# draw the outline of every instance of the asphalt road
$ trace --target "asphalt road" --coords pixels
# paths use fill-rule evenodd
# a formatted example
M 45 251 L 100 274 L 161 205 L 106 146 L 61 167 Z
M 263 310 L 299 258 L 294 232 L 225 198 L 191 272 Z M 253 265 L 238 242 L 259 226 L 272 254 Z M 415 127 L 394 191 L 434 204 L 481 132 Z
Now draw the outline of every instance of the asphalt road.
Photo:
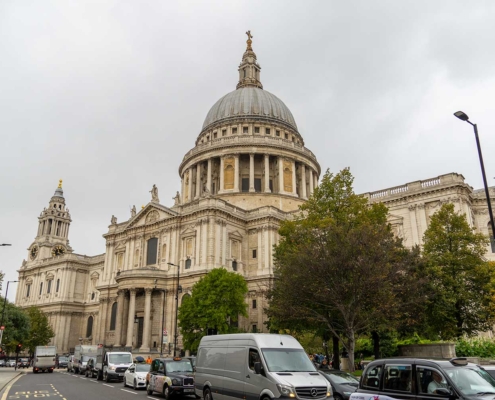
M 135 391 L 130 387 L 125 388 L 122 382 L 114 382 L 108 383 L 94 379 L 86 378 L 82 375 L 77 375 L 61 370 L 50 373 L 41 373 L 35 374 L 30 370 L 6 387 L 0 400 L 34 399 L 45 398 L 64 400 L 91 400 L 104 399 L 129 400 L 164 399 L 155 395 L 149 397 L 144 389 Z M 192 397 L 183 399 L 195 399 Z

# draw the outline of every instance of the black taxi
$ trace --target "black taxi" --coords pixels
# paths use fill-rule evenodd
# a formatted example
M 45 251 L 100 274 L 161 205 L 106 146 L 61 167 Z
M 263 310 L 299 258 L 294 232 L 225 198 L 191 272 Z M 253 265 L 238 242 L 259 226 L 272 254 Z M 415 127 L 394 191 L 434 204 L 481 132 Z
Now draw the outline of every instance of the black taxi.
M 495 380 L 485 371 L 474 364 L 468 363 L 466 358 L 454 358 L 449 360 L 441 359 L 398 358 L 376 360 L 368 364 L 361 377 L 358 390 L 350 396 L 350 400 L 387 400 L 391 399 L 408 400 L 425 400 L 486 399 L 495 397 Z
M 177 357 L 173 358 L 158 358 L 153 360 L 151 364 L 150 371 L 147 376 L 146 383 L 147 394 L 151 395 L 155 392 L 162 394 L 166 400 L 172 396 L 177 395 L 195 395 L 194 388 L 194 374 L 193 367 L 190 360 Z

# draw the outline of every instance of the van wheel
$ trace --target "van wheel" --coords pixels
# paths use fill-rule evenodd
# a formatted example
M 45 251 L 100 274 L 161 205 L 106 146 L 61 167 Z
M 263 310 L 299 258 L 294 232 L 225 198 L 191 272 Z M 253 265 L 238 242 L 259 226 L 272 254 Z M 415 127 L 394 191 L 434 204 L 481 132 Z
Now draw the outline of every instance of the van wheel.
M 105 372 L 104 376 L 104 380 L 108 383 L 110 383 L 110 378 L 107 372 Z
M 213 400 L 212 394 L 210 389 L 208 388 L 206 388 L 203 393 L 204 395 L 204 400 Z
M 150 384 L 148 381 L 146 388 L 147 393 L 149 396 L 153 394 L 153 390 L 151 390 Z
M 263 396 L 261 400 L 270 400 L 272 399 L 268 396 L 264 396 L 264 398 Z
M 97 380 L 101 381 L 103 379 L 103 375 L 101 371 L 98 371 L 97 374 Z
M 165 384 L 163 391 L 163 396 L 165 400 L 169 400 L 170 396 L 170 392 L 169 388 L 167 384 Z

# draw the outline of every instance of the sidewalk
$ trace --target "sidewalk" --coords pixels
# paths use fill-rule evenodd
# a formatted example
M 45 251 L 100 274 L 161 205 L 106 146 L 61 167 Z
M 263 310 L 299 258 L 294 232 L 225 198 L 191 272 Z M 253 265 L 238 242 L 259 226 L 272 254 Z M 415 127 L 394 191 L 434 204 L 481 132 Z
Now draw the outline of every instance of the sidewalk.
M 14 378 L 23 373 L 22 371 L 18 370 L 14 370 L 14 368 L 10 367 L 1 367 L 0 370 L 0 391 L 2 391 L 8 383 L 12 381 Z

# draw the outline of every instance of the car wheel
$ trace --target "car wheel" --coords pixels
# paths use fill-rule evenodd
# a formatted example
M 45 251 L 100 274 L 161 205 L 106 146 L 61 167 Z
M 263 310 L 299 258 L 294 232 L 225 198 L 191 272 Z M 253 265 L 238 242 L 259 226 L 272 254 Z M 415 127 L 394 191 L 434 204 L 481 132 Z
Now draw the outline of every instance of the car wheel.
M 169 400 L 170 398 L 170 390 L 168 385 L 166 383 L 163 390 L 163 396 L 165 400 Z
M 110 378 L 107 372 L 105 372 L 104 375 L 104 380 L 108 383 L 110 383 Z
M 203 395 L 204 399 L 205 400 L 213 400 L 212 394 L 209 388 L 206 388 L 204 391 Z
M 134 379 L 133 384 L 133 389 L 136 390 L 137 390 L 137 384 L 136 379 Z
M 153 394 L 153 390 L 151 390 L 151 387 L 149 382 L 148 382 L 146 387 L 147 393 L 148 395 L 152 395 Z

